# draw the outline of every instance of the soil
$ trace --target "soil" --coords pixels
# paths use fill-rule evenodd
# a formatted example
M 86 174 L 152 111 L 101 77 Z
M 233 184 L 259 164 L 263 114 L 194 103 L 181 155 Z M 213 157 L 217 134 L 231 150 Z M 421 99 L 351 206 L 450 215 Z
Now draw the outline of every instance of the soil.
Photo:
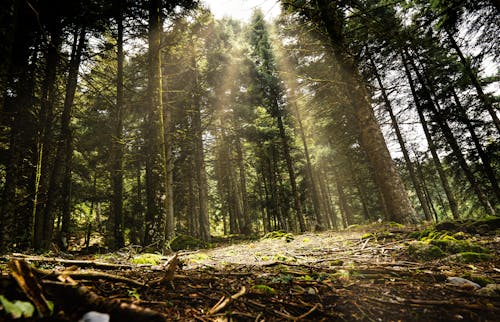
M 489 284 L 500 284 L 500 235 L 492 234 L 471 236 L 474 242 L 490 250 L 489 260 L 473 263 L 457 263 L 452 256 L 426 261 L 418 261 L 408 255 L 408 244 L 414 240 L 409 233 L 416 228 L 380 226 L 359 227 L 340 232 L 331 231 L 238 242 L 204 250 L 178 252 L 179 264 L 171 278 L 165 279 L 165 267 L 161 265 L 129 265 L 133 249 L 99 257 L 98 262 L 125 263 L 130 266 L 90 267 L 93 272 L 105 271 L 109 275 L 122 276 L 140 283 L 149 283 L 142 287 L 123 281 L 111 280 L 105 277 L 77 279 L 78 283 L 102 297 L 151 309 L 163 314 L 167 321 L 428 321 L 500 321 L 500 297 L 498 293 L 486 294 L 471 283 L 460 285 L 452 284 L 450 277 L 466 277 Z M 57 319 L 61 321 L 75 321 L 86 310 L 83 306 L 62 310 L 64 301 L 49 293 L 47 297 L 55 302 Z M 53 270 L 64 270 L 72 261 L 62 262 L 25 257 L 27 261 L 35 266 Z M 79 256 L 79 260 L 95 262 L 95 256 Z M 8 290 L 0 287 L 0 294 L 13 293 Z M 165 283 L 150 283 L 163 278 Z M 7 260 L 19 255 L 4 256 Z M 4 280 L 8 270 L 3 271 Z M 166 255 L 165 262 L 172 257 Z

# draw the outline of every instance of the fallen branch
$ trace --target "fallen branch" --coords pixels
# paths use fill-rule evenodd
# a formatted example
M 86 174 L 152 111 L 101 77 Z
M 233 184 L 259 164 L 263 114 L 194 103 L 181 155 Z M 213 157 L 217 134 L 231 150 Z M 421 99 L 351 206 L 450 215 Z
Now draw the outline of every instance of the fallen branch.
M 150 309 L 141 307 L 134 304 L 123 303 L 115 299 L 110 299 L 102 297 L 91 291 L 87 287 L 79 285 L 67 276 L 62 278 L 65 282 L 47 281 L 43 281 L 44 286 L 48 289 L 50 294 L 54 297 L 56 303 L 63 308 L 65 312 L 74 312 L 77 316 L 89 311 L 95 311 L 109 314 L 112 321 L 125 321 L 148 322 L 162 322 L 166 321 L 165 317 L 160 313 Z
M 115 282 L 121 282 L 138 287 L 142 287 L 146 284 L 132 279 L 117 275 L 102 272 L 83 270 L 79 270 L 75 271 L 71 270 L 58 271 L 54 270 L 47 270 L 35 268 L 31 268 L 38 275 L 43 278 L 51 277 L 56 278 L 61 275 L 70 276 L 76 279 L 104 279 Z
M 29 256 L 21 254 L 15 253 L 11 256 L 3 257 L 10 260 L 24 260 L 29 262 L 50 263 L 55 263 L 63 265 L 75 265 L 79 267 L 91 267 L 103 269 L 117 269 L 130 268 L 145 267 L 149 267 L 153 268 L 153 265 L 149 264 L 118 264 L 108 263 L 91 260 L 74 260 L 58 258 L 53 257 L 33 256 Z
M 216 314 L 227 306 L 233 301 L 246 294 L 246 287 L 244 286 L 243 285 L 239 292 L 229 297 L 223 296 L 219 302 L 210 309 L 208 313 L 209 315 Z
M 11 276 L 14 278 L 18 285 L 24 293 L 31 301 L 37 309 L 39 316 L 44 317 L 50 316 L 52 312 L 49 303 L 44 294 L 42 288 L 29 266 L 26 262 L 17 260 L 9 261 L 9 267 L 11 270 Z

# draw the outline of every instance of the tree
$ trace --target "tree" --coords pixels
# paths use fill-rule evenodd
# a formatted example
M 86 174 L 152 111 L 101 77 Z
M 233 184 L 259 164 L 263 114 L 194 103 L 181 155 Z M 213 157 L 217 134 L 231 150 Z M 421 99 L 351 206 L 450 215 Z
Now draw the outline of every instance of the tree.
M 350 96 L 351 104 L 358 124 L 360 141 L 374 170 L 376 180 L 381 192 L 390 217 L 385 219 L 400 222 L 415 222 L 415 212 L 411 204 L 401 179 L 392 160 L 378 123 L 375 119 L 369 98 L 369 93 L 366 83 L 360 75 L 356 61 L 349 53 L 345 35 L 346 22 L 345 21 L 344 4 L 339 1 L 327 1 L 321 0 L 314 3 L 297 3 L 293 1 L 285 1 L 283 6 L 291 11 L 296 12 L 307 22 L 313 24 L 326 35 L 330 43 L 332 52 L 337 62 L 337 72 L 341 77 L 344 84 L 344 93 Z

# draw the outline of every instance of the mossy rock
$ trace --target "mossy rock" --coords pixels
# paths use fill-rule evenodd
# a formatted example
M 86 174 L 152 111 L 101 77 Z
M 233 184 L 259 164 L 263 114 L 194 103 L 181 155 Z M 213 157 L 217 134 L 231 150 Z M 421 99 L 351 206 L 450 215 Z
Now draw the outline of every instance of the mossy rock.
M 417 260 L 422 260 L 426 261 L 431 260 L 442 258 L 446 256 L 445 252 L 440 248 L 438 246 L 434 245 L 424 242 L 416 241 L 409 244 L 408 251 L 409 256 Z
M 185 235 L 179 235 L 177 236 L 171 240 L 169 245 L 172 250 L 174 251 L 199 249 L 208 247 L 207 243 L 201 240 L 191 236 Z
M 462 253 L 455 254 L 450 257 L 454 261 L 466 264 L 471 263 L 476 263 L 491 260 L 492 258 L 493 257 L 489 254 L 472 252 L 460 252 Z

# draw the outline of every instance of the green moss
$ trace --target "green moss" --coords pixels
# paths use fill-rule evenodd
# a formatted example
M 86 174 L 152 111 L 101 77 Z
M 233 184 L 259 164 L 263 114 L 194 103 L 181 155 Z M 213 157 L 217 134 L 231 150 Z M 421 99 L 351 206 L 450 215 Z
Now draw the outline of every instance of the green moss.
M 266 239 L 279 239 L 283 238 L 284 239 L 288 242 L 290 242 L 294 240 L 294 238 L 293 234 L 287 232 L 282 230 L 277 230 L 279 231 L 272 231 L 267 233 L 263 238 Z
M 484 276 L 468 273 L 463 276 L 463 277 L 476 283 L 483 287 L 489 284 L 493 284 L 494 282 L 494 280 Z
M 483 253 L 469 252 L 462 252 L 457 254 L 456 254 L 451 258 L 455 261 L 462 263 L 474 263 L 491 260 L 492 256 L 488 254 Z
M 172 250 L 175 251 L 186 249 L 190 249 L 190 250 L 194 249 L 207 248 L 209 245 L 203 241 L 194 237 L 185 235 L 179 235 L 177 236 L 171 240 L 169 245 Z
M 396 222 L 390 222 L 387 224 L 391 227 L 396 228 L 404 228 L 404 225 Z
M 438 259 L 446 256 L 442 249 L 437 246 L 433 245 L 423 242 L 416 241 L 411 243 L 408 248 L 408 252 L 409 256 L 417 260 L 425 260 L 423 261 Z
M 255 285 L 251 287 L 251 291 L 258 294 L 269 295 L 274 295 L 276 294 L 276 290 L 273 288 L 266 285 L 260 284 L 259 285 Z
M 145 253 L 135 256 L 131 261 L 132 263 L 137 264 L 146 264 L 157 265 L 161 262 L 162 258 L 162 256 L 158 254 L 149 253 Z
M 374 235 L 371 233 L 366 233 L 362 235 L 361 238 L 361 239 L 365 239 L 372 238 Z
M 464 240 L 457 240 L 450 236 L 445 236 L 449 238 L 431 240 L 430 243 L 433 245 L 437 246 L 446 252 L 453 254 L 466 252 L 485 253 L 485 254 L 489 253 L 489 250 L 475 243 Z

